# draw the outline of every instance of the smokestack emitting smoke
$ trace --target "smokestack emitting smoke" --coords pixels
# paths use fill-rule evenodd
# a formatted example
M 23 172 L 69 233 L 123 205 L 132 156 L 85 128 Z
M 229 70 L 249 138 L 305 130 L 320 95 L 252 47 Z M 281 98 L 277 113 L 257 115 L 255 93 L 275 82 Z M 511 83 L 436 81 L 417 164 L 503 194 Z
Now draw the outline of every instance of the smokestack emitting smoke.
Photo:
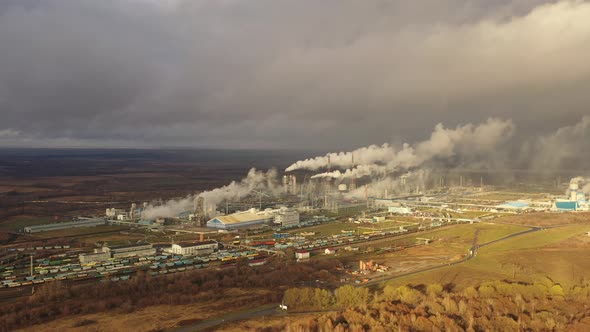
M 247 196 L 255 190 L 267 192 L 273 195 L 279 194 L 281 190 L 278 180 L 277 172 L 274 168 L 266 172 L 258 171 L 252 167 L 245 178 L 238 182 L 234 181 L 225 186 L 208 191 L 203 192 L 197 195 L 190 195 L 184 198 L 176 200 L 170 200 L 161 205 L 149 205 L 142 213 L 142 217 L 146 219 L 153 219 L 157 217 L 175 217 L 184 212 L 193 210 L 196 199 L 200 197 L 204 198 L 205 211 L 215 211 L 218 204 L 225 200 L 236 200 Z
M 570 181 L 570 186 L 567 191 L 571 191 L 571 189 L 575 187 L 577 191 L 578 190 L 582 192 L 587 195 L 590 195 L 590 178 L 587 178 L 580 176 L 573 178 Z
M 387 193 L 395 195 L 400 193 L 407 188 L 423 190 L 425 188 L 427 179 L 430 175 L 430 170 L 425 169 L 409 172 L 399 177 L 385 177 L 373 179 L 371 183 L 363 187 L 352 190 L 346 194 L 346 198 L 365 199 L 368 197 L 380 197 Z
M 327 155 L 298 161 L 286 168 L 286 172 L 301 170 L 319 171 L 327 168 L 327 172 L 316 174 L 311 178 L 320 178 L 324 177 L 337 179 L 371 177 L 371 183 L 366 187 L 360 187 L 348 193 L 350 198 L 361 198 L 365 195 L 378 196 L 384 192 L 397 193 L 399 189 L 412 188 L 416 190 L 423 189 L 431 170 L 441 167 L 445 168 L 461 166 L 483 165 L 492 168 L 498 154 L 509 149 L 503 148 L 514 144 L 506 144 L 513 136 L 515 128 L 512 121 L 491 118 L 479 125 L 468 124 L 451 129 L 446 128 L 441 124 L 436 125 L 429 139 L 415 144 L 405 143 L 398 147 L 386 143 L 380 146 L 372 145 L 349 152 L 329 153 Z M 226 186 L 177 200 L 171 200 L 160 206 L 150 205 L 142 214 L 142 218 L 173 217 L 183 212 L 192 210 L 196 197 L 202 197 L 205 201 L 205 211 L 214 211 L 217 205 L 224 200 L 238 199 L 246 196 L 254 190 L 266 191 L 276 195 L 280 193 L 281 189 L 277 182 L 277 174 L 275 170 L 262 172 L 251 169 L 246 177 L 239 182 L 233 182 Z M 566 160 L 584 151 L 590 139 L 590 117 L 586 116 L 574 125 L 561 128 L 550 135 L 527 141 L 520 149 L 521 164 L 532 169 L 538 165 L 558 167 Z M 590 194 L 590 179 L 577 178 L 584 193 Z M 404 175 L 406 184 L 402 185 L 399 175 Z
M 287 168 L 286 171 L 292 171 L 301 169 L 316 170 L 328 168 L 328 172 L 317 174 L 311 178 L 326 177 L 334 178 L 349 177 L 376 176 L 417 168 L 435 159 L 449 159 L 454 156 L 465 162 L 476 157 L 483 158 L 511 137 L 514 131 L 514 126 L 512 122 L 498 119 L 490 119 L 486 123 L 476 126 L 469 124 L 452 129 L 445 128 L 442 124 L 438 124 L 428 140 L 412 145 L 405 143 L 398 149 L 386 143 L 380 146 L 373 145 L 355 150 L 351 152 L 330 153 L 326 155 L 296 162 Z M 330 166 L 336 166 L 347 169 L 343 172 L 329 170 Z
M 370 177 L 371 182 L 367 188 L 371 196 L 379 196 L 386 191 L 394 193 L 401 189 L 401 182 L 396 176 L 405 173 L 404 178 L 411 179 L 408 188 L 424 188 L 430 171 L 439 168 L 446 169 L 460 166 L 467 167 L 483 167 L 483 169 L 492 169 L 517 165 L 532 168 L 536 165 L 549 164 L 558 169 L 566 159 L 580 153 L 588 140 L 590 132 L 590 117 L 586 116 L 573 126 L 566 126 L 547 136 L 542 136 L 527 142 L 521 147 L 521 159 L 508 165 L 501 157 L 515 148 L 513 144 L 506 144 L 512 139 L 515 129 L 512 121 L 491 118 L 479 125 L 468 124 L 451 129 L 445 128 L 441 123 L 436 126 L 429 139 L 415 144 L 404 143 L 399 149 L 387 143 L 380 146 L 372 145 L 349 152 L 330 153 L 326 155 L 299 161 L 288 167 L 287 171 L 303 169 L 314 171 L 328 168 L 327 172 L 316 174 L 311 178 L 332 178 L 336 179 Z M 590 190 L 590 180 L 579 185 L 587 195 Z M 361 198 L 363 193 L 357 190 L 349 193 L 349 197 Z M 340 170 L 330 170 L 333 166 L 341 168 Z

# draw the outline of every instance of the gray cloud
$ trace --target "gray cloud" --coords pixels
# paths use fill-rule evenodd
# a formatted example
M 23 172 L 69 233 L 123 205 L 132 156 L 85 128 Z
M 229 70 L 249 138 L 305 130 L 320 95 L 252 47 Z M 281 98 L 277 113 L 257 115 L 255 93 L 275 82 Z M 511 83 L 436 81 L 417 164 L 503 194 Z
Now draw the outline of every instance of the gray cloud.
M 299 148 L 303 147 L 349 149 L 387 141 L 394 143 L 426 139 L 436 122 L 451 126 L 498 117 L 515 121 L 521 141 L 529 140 L 530 151 L 538 151 L 531 138 L 576 122 L 588 112 L 590 81 L 590 4 L 582 1 L 491 0 L 367 1 L 343 0 L 312 1 L 240 0 L 65 0 L 43 1 L 26 0 L 0 2 L 0 134 L 0 146 L 154 146 Z

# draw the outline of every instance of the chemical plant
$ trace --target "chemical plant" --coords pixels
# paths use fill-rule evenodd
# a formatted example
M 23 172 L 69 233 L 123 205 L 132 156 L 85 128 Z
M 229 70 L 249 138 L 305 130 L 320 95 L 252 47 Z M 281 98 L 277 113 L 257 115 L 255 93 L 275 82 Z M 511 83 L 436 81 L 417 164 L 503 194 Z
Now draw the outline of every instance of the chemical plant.
M 365 178 L 334 179 L 329 177 L 316 177 L 300 172 L 282 175 L 282 181 L 266 178 L 249 187 L 239 183 L 230 188 L 197 194 L 160 204 L 134 203 L 128 208 L 108 207 L 103 216 L 81 217 L 69 222 L 52 223 L 26 227 L 21 231 L 26 234 L 73 232 L 83 229 L 101 230 L 111 227 L 122 229 L 116 239 L 74 247 L 62 238 L 55 238 L 50 245 L 47 240 L 10 245 L 6 249 L 3 260 L 11 263 L 2 267 L 1 286 L 7 288 L 22 287 L 59 280 L 86 281 L 127 280 L 140 270 L 155 276 L 197 269 L 222 268 L 244 258 L 250 266 L 264 265 L 270 256 L 292 254 L 297 262 L 325 255 L 357 255 L 377 246 L 381 252 L 393 252 L 427 244 L 433 239 L 416 234 L 433 229 L 461 224 L 475 224 L 511 214 L 542 213 L 572 213 L 589 210 L 586 181 L 577 177 L 563 187 L 563 195 L 544 193 L 507 193 L 460 175 L 451 183 L 441 176 L 429 181 L 418 175 L 404 174 L 384 185 L 376 186 Z M 381 262 L 361 260 L 358 266 L 344 272 L 343 282 L 365 282 L 380 275 L 394 275 L 398 270 Z M 517 198 L 513 200 L 501 200 L 507 196 Z

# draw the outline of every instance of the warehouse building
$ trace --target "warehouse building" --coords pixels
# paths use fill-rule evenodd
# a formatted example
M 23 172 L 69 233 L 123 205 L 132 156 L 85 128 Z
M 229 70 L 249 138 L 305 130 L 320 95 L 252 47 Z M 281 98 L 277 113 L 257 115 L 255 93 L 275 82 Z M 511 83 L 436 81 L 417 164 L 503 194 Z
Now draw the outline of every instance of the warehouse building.
M 218 216 L 212 219 L 207 222 L 207 227 L 215 228 L 220 229 L 231 229 L 258 226 L 263 224 L 267 224 L 272 222 L 274 218 L 274 213 L 267 211 L 263 211 L 261 212 L 256 209 L 251 209 L 247 211 L 238 212 L 233 214 L 222 216 Z
M 84 253 L 79 255 L 79 260 L 81 264 L 85 264 L 93 262 L 97 262 L 106 261 L 110 258 L 110 253 L 106 252 L 103 252 L 103 251 L 99 249 L 95 249 L 93 253 Z
M 51 231 L 66 229 L 76 228 L 83 227 L 93 227 L 105 225 L 106 223 L 104 219 L 97 218 L 95 219 L 84 219 L 70 222 L 54 223 L 50 224 L 29 226 L 24 228 L 24 233 L 33 233 Z
M 155 254 L 156 251 L 151 244 L 139 244 L 135 245 L 131 245 L 110 247 L 106 246 L 102 248 L 103 252 L 109 253 L 112 258 L 116 258 L 136 256 L 146 256 Z
M 300 217 L 298 212 L 294 210 L 286 208 L 280 208 L 275 215 L 274 219 L 274 223 L 279 225 L 283 228 L 296 227 L 300 225 Z
M 174 254 L 183 255 L 206 255 L 210 254 L 214 252 L 218 249 L 218 242 L 211 240 L 207 241 L 192 243 L 181 243 L 173 244 L 170 251 Z
M 295 258 L 298 260 L 296 261 L 301 261 L 310 259 L 310 252 L 306 250 L 300 250 L 295 252 Z

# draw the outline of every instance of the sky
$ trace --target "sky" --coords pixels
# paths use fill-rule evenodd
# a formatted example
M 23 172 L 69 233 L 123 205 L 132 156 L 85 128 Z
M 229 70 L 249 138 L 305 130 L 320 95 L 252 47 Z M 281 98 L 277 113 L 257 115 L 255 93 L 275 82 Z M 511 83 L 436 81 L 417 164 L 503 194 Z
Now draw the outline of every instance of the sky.
M 449 128 L 494 118 L 514 123 L 516 139 L 545 135 L 548 145 L 561 127 L 575 128 L 590 111 L 590 2 L 579 1 L 503 0 L 370 0 L 50 0 L 4 0 L 0 2 L 0 147 L 164 147 L 350 150 L 373 144 L 425 141 L 439 122 Z

